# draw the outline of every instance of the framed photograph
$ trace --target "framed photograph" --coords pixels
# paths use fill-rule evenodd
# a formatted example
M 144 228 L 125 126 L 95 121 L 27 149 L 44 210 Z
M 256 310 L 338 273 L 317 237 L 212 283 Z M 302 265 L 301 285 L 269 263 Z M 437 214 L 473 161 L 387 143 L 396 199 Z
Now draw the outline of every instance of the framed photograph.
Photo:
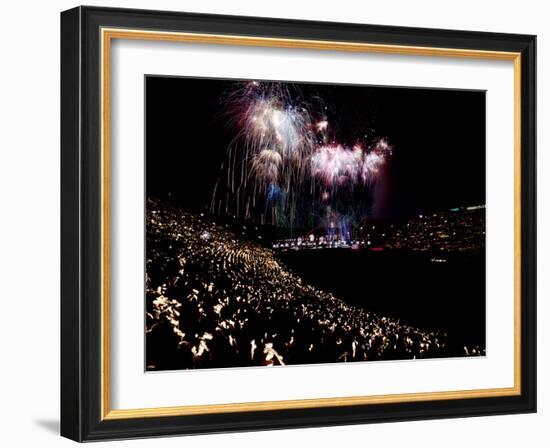
M 532 412 L 536 412 L 536 357 L 535 36 L 86 7 L 80 7 L 61 13 L 61 223 L 62 227 L 61 434 L 77 441 Z

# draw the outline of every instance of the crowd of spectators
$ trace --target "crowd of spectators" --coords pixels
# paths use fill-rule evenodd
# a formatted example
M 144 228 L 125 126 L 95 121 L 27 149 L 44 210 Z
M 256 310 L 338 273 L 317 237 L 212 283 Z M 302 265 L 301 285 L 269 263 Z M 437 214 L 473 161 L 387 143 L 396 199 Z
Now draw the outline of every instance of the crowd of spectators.
M 146 316 L 146 353 L 148 370 L 158 370 L 318 363 L 423 358 L 450 356 L 445 333 L 414 328 L 396 319 L 377 315 L 350 305 L 332 294 L 321 291 L 303 281 L 280 262 L 272 250 L 239 237 L 227 227 L 208 222 L 205 218 L 166 206 L 149 198 L 147 205 Z M 465 354 L 482 354 L 475 349 Z
M 405 224 L 396 227 L 394 231 L 388 233 L 387 238 L 384 242 L 384 246 L 393 250 L 399 250 L 403 249 L 416 251 L 438 253 L 454 253 L 480 251 L 485 247 L 485 206 L 473 206 L 454 209 L 449 211 L 425 214 L 420 214 L 408 220 Z

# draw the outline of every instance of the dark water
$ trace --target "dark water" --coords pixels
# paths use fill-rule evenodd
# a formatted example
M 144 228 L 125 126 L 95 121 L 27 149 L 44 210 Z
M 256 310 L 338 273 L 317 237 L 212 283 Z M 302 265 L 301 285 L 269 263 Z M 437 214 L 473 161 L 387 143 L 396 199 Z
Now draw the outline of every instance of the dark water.
M 341 249 L 321 250 L 288 251 L 278 253 L 279 258 L 292 270 L 317 287 L 335 294 L 349 303 L 383 315 L 397 317 L 412 325 L 427 329 L 441 329 L 447 332 L 450 344 L 457 348 L 475 345 L 485 346 L 485 253 L 471 254 L 455 254 L 436 257 L 447 259 L 445 263 L 431 262 L 432 255 L 415 253 L 356 251 Z

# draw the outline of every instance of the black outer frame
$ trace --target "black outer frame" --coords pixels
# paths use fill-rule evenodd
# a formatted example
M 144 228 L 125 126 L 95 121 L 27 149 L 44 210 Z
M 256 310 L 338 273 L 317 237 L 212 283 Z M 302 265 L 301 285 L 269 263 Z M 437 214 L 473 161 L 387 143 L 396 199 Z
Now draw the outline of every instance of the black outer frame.
M 156 436 L 320 426 L 410 420 L 536 412 L 536 158 L 535 149 L 536 127 L 536 36 L 524 35 L 290 20 L 92 7 L 78 7 L 61 13 L 61 435 L 77 441 L 150 437 Z M 521 230 L 521 395 L 499 397 L 334 407 L 115 420 L 101 420 L 100 327 L 101 296 L 100 245 L 101 204 L 100 199 L 100 110 L 101 92 L 100 27 L 189 32 L 215 34 L 356 42 L 498 51 L 521 52 Z

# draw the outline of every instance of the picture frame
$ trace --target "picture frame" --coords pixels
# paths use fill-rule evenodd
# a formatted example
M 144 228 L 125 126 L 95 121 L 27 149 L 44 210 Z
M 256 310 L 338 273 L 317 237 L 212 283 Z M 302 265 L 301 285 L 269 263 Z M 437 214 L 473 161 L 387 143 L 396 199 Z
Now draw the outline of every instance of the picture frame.
M 78 7 L 61 13 L 61 436 L 81 441 L 320 426 L 536 412 L 536 62 L 536 36 L 495 33 L 320 22 L 91 7 Z M 513 64 L 514 82 L 510 87 L 514 108 L 514 173 L 514 238 L 513 345 L 513 386 L 465 390 L 414 392 L 289 400 L 249 401 L 215 404 L 113 409 L 111 405 L 112 386 L 111 361 L 116 354 L 111 351 L 111 286 L 116 280 L 110 271 L 111 247 L 117 235 L 111 234 L 112 203 L 110 193 L 113 173 L 111 169 L 111 113 L 112 43 L 118 40 L 184 43 L 206 46 L 237 46 L 243 50 L 277 48 L 289 51 L 308 50 L 329 53 L 398 55 L 414 57 L 436 57 L 466 60 L 508 61 Z

